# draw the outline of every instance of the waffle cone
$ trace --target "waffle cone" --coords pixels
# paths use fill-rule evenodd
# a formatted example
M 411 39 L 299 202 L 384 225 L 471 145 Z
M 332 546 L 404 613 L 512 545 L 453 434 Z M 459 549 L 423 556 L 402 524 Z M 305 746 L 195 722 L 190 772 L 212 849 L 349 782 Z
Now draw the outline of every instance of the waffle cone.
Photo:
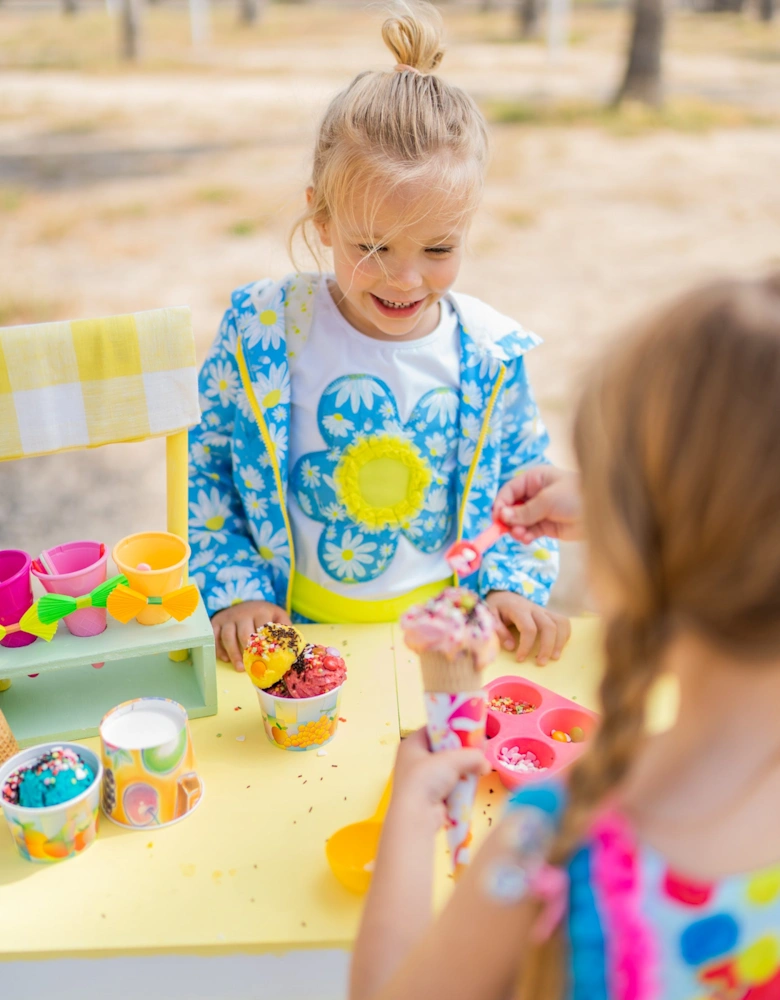
M 434 693 L 448 693 L 455 694 L 479 690 L 482 686 L 482 678 L 472 655 L 467 653 L 460 653 L 452 660 L 440 653 L 426 652 L 420 654 L 424 691 Z
M 19 752 L 19 747 L 3 713 L 0 710 L 0 765 L 17 753 Z

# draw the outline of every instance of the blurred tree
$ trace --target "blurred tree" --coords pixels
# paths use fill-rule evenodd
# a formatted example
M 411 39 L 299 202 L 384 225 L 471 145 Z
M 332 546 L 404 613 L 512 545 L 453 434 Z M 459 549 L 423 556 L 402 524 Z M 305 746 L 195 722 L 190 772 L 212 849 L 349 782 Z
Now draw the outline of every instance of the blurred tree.
M 248 25 L 254 24 L 258 20 L 260 13 L 260 5 L 259 0 L 239 0 L 239 19 L 240 23 Z
M 63 12 L 67 15 L 69 15 L 77 13 L 79 8 L 78 0 L 63 0 Z
M 537 37 L 540 32 L 540 21 L 542 6 L 542 0 L 519 0 L 517 10 L 522 38 L 528 38 Z
M 634 0 L 633 19 L 629 52 L 624 78 L 613 103 L 618 104 L 625 99 L 631 99 L 654 105 L 660 104 L 662 99 L 662 53 L 665 18 L 664 0 Z
M 120 54 L 123 59 L 134 60 L 138 58 L 140 50 L 141 15 L 141 0 L 122 0 L 120 16 Z
M 759 0 L 759 8 L 761 20 L 767 22 L 773 21 L 776 7 L 775 0 Z

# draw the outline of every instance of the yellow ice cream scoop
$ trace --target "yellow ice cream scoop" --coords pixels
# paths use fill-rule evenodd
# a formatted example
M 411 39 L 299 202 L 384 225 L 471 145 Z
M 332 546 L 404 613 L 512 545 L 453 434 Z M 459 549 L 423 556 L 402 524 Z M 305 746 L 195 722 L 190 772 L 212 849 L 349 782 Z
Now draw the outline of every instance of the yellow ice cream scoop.
M 299 631 L 293 627 L 274 623 L 267 623 L 257 632 L 252 634 L 243 653 L 243 660 L 246 671 L 255 686 L 262 689 L 266 689 L 279 681 L 298 658 L 305 645 L 305 640 Z

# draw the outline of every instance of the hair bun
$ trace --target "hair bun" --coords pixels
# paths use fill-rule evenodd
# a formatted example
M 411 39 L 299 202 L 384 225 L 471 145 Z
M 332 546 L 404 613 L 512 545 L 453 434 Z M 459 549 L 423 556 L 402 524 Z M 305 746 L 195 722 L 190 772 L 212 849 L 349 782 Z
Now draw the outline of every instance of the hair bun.
M 437 9 L 427 2 L 417 2 L 412 5 L 404 2 L 400 7 L 400 12 L 387 18 L 382 27 L 383 40 L 394 56 L 398 65 L 425 73 L 430 72 L 440 64 L 444 54 L 442 43 L 442 19 Z

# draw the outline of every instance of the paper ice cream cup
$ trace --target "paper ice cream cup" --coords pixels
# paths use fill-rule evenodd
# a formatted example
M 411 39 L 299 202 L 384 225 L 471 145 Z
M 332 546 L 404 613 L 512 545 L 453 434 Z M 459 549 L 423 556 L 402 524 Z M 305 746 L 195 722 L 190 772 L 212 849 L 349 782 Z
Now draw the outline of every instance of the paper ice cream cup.
M 426 692 L 424 696 L 427 718 L 427 728 L 431 749 L 435 752 L 466 747 L 481 749 L 484 745 L 487 713 L 487 694 L 483 689 L 457 693 L 443 692 Z M 470 855 L 472 812 L 477 790 L 477 777 L 472 775 L 461 779 L 446 800 L 447 822 L 447 839 L 450 850 L 453 869 L 456 873 L 469 863 Z
M 115 545 L 112 555 L 117 568 L 127 577 L 130 588 L 148 597 L 162 597 L 182 586 L 185 568 L 191 552 L 189 545 L 178 536 L 167 532 L 142 532 L 124 538 Z M 172 616 L 159 605 L 149 605 L 136 616 L 140 624 L 148 625 L 161 624 Z M 149 569 L 137 569 L 147 565 Z
M 202 799 L 203 784 L 197 773 L 186 709 L 170 699 L 152 697 L 135 699 L 121 704 L 107 713 L 100 724 L 101 754 L 104 767 L 102 806 L 105 815 L 114 823 L 132 829 L 160 828 L 179 821 L 195 809 Z
M 35 863 L 48 864 L 74 857 L 88 847 L 96 838 L 101 781 L 103 769 L 100 760 L 95 753 L 77 744 L 59 741 L 42 744 L 22 750 L 4 763 L 0 769 L 0 791 L 11 773 L 21 766 L 32 763 L 51 750 L 60 747 L 72 750 L 91 768 L 95 776 L 90 786 L 73 799 L 57 805 L 36 808 L 24 807 L 1 800 L 2 810 L 19 853 L 24 859 Z
M 338 725 L 343 684 L 326 693 L 310 698 L 298 699 L 274 695 L 263 689 L 256 688 L 266 734 L 271 743 L 282 749 L 296 751 L 316 750 L 324 746 L 334 738 Z

